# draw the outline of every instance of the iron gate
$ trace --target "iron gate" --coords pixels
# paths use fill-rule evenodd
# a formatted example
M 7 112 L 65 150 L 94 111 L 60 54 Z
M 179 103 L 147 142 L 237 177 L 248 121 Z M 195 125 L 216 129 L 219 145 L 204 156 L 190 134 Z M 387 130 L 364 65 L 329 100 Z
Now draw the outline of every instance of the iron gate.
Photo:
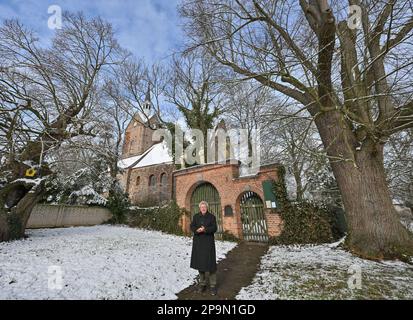
M 263 203 L 261 199 L 256 193 L 250 191 L 243 194 L 240 202 L 241 216 L 243 235 L 244 240 L 250 241 L 267 242 L 268 240 L 267 222 L 266 221 L 264 212 Z
M 200 211 L 198 206 L 201 201 L 207 201 L 209 206 L 209 211 L 215 215 L 217 223 L 217 231 L 214 236 L 218 239 L 222 239 L 223 230 L 222 223 L 222 212 L 220 198 L 219 193 L 213 185 L 209 183 L 204 183 L 196 187 L 191 196 L 191 218 Z

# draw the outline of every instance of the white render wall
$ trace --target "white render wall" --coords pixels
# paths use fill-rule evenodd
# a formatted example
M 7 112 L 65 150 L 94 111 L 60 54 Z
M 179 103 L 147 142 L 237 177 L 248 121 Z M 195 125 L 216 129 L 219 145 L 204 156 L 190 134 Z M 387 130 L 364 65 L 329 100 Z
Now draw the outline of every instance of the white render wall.
M 82 226 L 92 226 L 101 224 L 109 220 L 113 216 L 107 208 L 99 207 L 78 206 L 66 205 L 55 205 L 37 204 L 33 210 L 28 221 L 27 228 L 50 228 L 59 227 Z

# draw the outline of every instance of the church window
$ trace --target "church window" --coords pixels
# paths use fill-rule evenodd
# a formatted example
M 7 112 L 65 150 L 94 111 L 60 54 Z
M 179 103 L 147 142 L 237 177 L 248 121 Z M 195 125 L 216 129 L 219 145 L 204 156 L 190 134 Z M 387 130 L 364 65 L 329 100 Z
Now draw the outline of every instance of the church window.
M 169 196 L 168 191 L 168 178 L 166 173 L 162 173 L 160 177 L 161 190 L 160 191 L 160 199 L 161 201 L 168 200 Z
M 161 176 L 161 184 L 163 187 L 167 185 L 167 177 L 166 173 L 162 173 Z
M 156 179 L 155 175 L 151 175 L 149 178 L 149 184 L 150 188 L 156 188 Z

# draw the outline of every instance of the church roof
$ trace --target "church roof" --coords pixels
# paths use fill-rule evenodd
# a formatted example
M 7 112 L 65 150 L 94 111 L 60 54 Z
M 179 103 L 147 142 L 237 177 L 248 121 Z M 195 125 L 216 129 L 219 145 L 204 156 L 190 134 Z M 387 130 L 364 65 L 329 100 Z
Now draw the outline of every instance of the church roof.
M 130 121 L 128 126 L 131 126 L 134 122 L 138 121 L 137 122 L 144 125 L 147 125 L 149 119 L 150 124 L 151 123 L 161 123 L 160 117 L 157 111 L 152 111 L 147 115 L 145 115 L 140 109 L 138 112 L 137 110 Z
M 135 156 L 128 158 L 123 159 L 118 162 L 118 166 L 123 169 L 130 168 L 134 168 L 132 169 L 143 167 L 154 165 L 165 164 L 173 164 L 173 159 L 169 152 L 166 142 L 163 141 L 155 144 L 151 147 L 141 155 Z
M 144 154 L 140 154 L 142 155 L 139 155 L 123 159 L 119 161 L 118 162 L 118 167 L 122 169 L 125 169 L 129 167 L 138 161 Z

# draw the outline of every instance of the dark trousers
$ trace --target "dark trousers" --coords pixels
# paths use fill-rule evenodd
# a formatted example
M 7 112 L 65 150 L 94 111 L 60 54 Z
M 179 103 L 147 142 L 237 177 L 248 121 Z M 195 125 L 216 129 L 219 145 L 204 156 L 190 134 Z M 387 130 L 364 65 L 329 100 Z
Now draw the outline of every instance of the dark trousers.
M 216 273 L 217 272 L 203 272 L 199 271 L 199 284 L 202 286 L 206 286 L 207 284 L 207 278 L 209 279 L 209 283 L 210 287 L 215 287 L 217 282 Z

